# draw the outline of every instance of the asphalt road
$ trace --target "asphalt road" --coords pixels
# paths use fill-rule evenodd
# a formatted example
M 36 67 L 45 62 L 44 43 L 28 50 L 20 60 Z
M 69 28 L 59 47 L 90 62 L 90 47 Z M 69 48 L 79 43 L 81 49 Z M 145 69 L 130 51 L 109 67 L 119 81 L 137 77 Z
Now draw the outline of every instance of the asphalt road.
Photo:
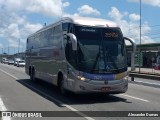
M 160 111 L 160 81 L 147 80 L 135 78 L 135 82 L 130 82 L 128 91 L 124 94 L 112 95 L 106 96 L 108 95 L 76 95 L 72 94 L 66 97 L 61 95 L 57 88 L 47 83 L 40 81 L 36 84 L 29 80 L 29 76 L 24 73 L 24 68 L 18 68 L 12 65 L 0 64 L 0 111 L 58 111 L 64 111 L 62 112 L 52 113 L 60 116 L 64 114 L 63 112 L 66 111 L 65 115 L 69 113 L 76 116 L 82 116 L 80 117 L 57 117 L 35 118 L 17 118 L 11 117 L 13 118 L 5 117 L 1 119 L 6 120 L 17 120 L 21 119 L 26 120 L 52 120 L 56 119 L 75 120 L 73 119 L 80 120 L 111 120 L 136 120 L 134 119 L 141 120 L 160 120 L 160 112 L 158 117 L 105 117 L 105 115 L 102 117 L 95 117 L 97 113 L 102 113 L 102 111 L 114 111 L 112 116 L 119 116 L 119 114 L 127 113 L 128 114 L 132 112 L 133 114 L 137 112 L 137 114 L 144 113 L 147 111 L 153 111 L 151 114 L 157 114 L 154 111 Z M 84 112 L 82 111 L 95 111 L 95 112 Z M 120 112 L 122 111 L 128 111 L 126 112 Z M 107 112 L 103 114 L 108 114 Z

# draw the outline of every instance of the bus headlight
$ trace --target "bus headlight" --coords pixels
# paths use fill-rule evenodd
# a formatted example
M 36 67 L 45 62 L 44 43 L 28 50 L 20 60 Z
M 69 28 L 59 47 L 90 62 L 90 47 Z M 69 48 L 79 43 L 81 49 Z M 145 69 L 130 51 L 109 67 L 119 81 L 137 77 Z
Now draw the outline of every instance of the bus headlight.
M 84 77 L 83 77 L 82 73 L 76 72 L 72 72 L 72 75 L 78 79 L 79 80 L 84 81 L 88 81 L 90 79 L 88 79 Z
M 127 76 L 123 78 L 124 80 L 128 80 L 128 76 Z
M 87 79 L 81 76 L 77 76 L 78 79 L 84 81 Z

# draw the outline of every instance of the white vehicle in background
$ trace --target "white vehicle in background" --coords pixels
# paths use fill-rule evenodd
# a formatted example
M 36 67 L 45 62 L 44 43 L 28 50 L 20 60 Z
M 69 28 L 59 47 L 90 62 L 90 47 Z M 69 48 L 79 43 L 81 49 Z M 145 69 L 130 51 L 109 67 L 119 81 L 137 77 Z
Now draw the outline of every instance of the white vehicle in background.
M 15 58 L 14 61 L 14 66 L 17 66 L 18 61 L 22 60 L 20 59 L 22 58 Z
M 3 57 L 1 60 L 1 63 L 6 63 L 4 62 L 8 59 Z
M 8 65 L 12 64 L 13 65 L 14 64 L 14 60 L 13 59 L 9 59 L 8 61 Z
M 5 59 L 3 63 L 6 64 L 8 64 L 8 59 Z
M 25 65 L 25 61 L 23 60 L 21 60 L 17 62 L 17 67 L 24 67 Z

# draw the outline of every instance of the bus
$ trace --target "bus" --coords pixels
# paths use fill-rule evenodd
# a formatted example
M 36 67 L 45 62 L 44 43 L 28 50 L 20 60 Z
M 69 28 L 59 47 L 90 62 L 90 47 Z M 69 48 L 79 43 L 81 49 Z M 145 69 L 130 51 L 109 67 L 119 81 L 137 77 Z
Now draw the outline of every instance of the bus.
M 26 62 L 25 71 L 30 77 L 33 82 L 38 82 L 39 79 L 50 83 L 56 86 L 58 86 L 61 93 L 66 95 L 68 91 L 76 93 L 105 93 L 112 94 L 125 93 L 128 88 L 128 81 L 127 60 L 125 40 L 131 41 L 133 47 L 132 64 L 134 70 L 134 55 L 136 46 L 133 40 L 123 36 L 120 28 L 114 22 L 102 19 L 95 18 L 81 17 L 64 17 L 55 23 L 44 27 L 35 33 L 31 35 L 27 38 L 26 49 Z

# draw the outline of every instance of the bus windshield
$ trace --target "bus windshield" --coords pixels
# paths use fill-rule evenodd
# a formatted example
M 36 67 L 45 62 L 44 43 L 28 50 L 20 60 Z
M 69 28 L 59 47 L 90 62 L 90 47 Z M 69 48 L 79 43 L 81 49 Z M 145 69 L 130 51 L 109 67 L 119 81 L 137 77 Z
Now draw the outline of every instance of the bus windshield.
M 125 49 L 125 45 L 121 31 L 119 28 L 99 28 L 80 26 L 75 26 L 75 34 L 77 38 L 78 42 L 78 48 L 77 52 L 78 62 L 78 66 L 79 70 L 94 73 L 113 73 L 118 71 L 121 69 L 127 68 L 126 55 Z

